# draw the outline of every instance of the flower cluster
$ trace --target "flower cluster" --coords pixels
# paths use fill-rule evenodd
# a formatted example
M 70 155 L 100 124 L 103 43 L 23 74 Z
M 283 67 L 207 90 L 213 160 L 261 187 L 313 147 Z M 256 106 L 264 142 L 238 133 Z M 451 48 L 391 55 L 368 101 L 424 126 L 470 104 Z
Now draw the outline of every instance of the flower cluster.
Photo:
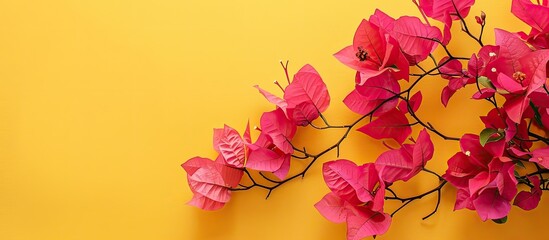
M 536 208 L 544 190 L 549 190 L 549 92 L 547 86 L 549 74 L 549 1 L 512 0 L 511 10 L 514 15 L 531 27 L 529 33 L 519 32 L 514 33 L 495 28 L 495 44 L 486 46 L 482 41 L 487 15 L 483 12 L 473 18 L 480 29 L 479 35 L 472 34 L 466 19 L 475 0 L 412 0 L 424 18 L 404 16 L 395 19 L 378 9 L 359 24 L 351 44 L 333 55 L 342 63 L 356 71 L 354 89 L 342 101 L 352 111 L 360 115 L 356 121 L 346 125 L 331 125 L 322 113 L 328 109 L 330 98 L 326 85 L 316 70 L 310 65 L 303 66 L 290 81 L 287 65 L 281 62 L 288 81 L 286 88 L 274 81 L 283 93 L 282 98 L 255 86 L 264 97 L 275 106 L 275 110 L 263 113 L 260 120 L 259 135 L 253 143 L 248 125 L 242 136 L 232 128 L 215 129 L 213 145 L 219 155 L 215 161 L 199 157 L 191 158 L 182 165 L 187 173 L 189 185 L 194 194 L 190 204 L 206 210 L 217 210 L 229 201 L 232 192 L 246 190 L 257 187 L 268 190 L 268 195 L 276 188 L 298 177 L 302 177 L 317 160 L 330 151 L 336 150 L 339 158 L 340 145 L 354 128 L 374 139 L 394 142 L 399 147 L 389 149 L 379 155 L 375 161 L 358 165 L 353 161 L 342 159 L 325 162 L 323 166 L 324 181 L 330 190 L 315 206 L 321 215 L 330 221 L 347 224 L 347 239 L 356 239 L 383 234 L 388 230 L 395 213 L 413 201 L 434 193 L 438 194 L 437 206 L 425 219 L 437 211 L 443 187 L 448 183 L 458 189 L 454 208 L 475 210 L 483 221 L 490 219 L 497 223 L 504 223 L 513 204 L 527 211 Z M 469 86 L 477 90 L 472 97 L 473 101 L 484 101 L 494 107 L 484 116 L 479 116 L 485 127 L 480 133 L 466 133 L 460 138 L 447 136 L 416 114 L 423 100 L 422 92 L 417 89 L 419 81 L 433 76 L 447 82 L 440 95 L 441 104 L 447 106 L 456 92 Z M 345 129 L 340 139 L 324 150 L 315 154 L 291 143 L 298 127 L 311 127 L 318 130 Z M 459 141 L 461 149 L 447 161 L 448 168 L 442 176 L 425 167 L 433 157 L 435 147 L 430 136 L 435 135 L 449 141 Z M 392 187 L 396 181 L 406 182 L 421 172 L 437 176 L 437 187 L 412 197 L 400 197 Z M 479 45 L 468 57 L 457 57 L 447 48 L 452 39 L 450 28 L 458 21 L 462 31 Z M 308 165 L 298 174 L 288 175 L 292 159 L 310 160 Z M 399 200 L 404 204 L 393 212 L 383 208 L 386 200 Z M 438 59 L 432 52 L 440 47 L 446 54 Z M 412 138 L 412 126 L 422 127 L 417 136 Z M 251 186 L 239 183 L 244 175 L 252 182 Z M 429 19 L 441 22 L 442 29 L 430 24 Z M 261 179 L 251 174 L 250 170 L 257 171 Z M 278 179 L 263 174 L 270 173 Z

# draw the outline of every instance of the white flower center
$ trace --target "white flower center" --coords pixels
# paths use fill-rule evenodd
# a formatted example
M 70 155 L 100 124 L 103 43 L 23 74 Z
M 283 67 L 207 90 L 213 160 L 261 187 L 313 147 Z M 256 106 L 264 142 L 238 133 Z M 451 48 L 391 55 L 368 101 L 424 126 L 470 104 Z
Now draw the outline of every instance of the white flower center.
M 471 152 L 470 151 L 466 151 L 465 154 L 466 156 L 470 156 L 471 154 Z
M 491 67 L 491 71 L 495 73 L 497 70 L 494 66 L 492 69 Z
M 496 55 L 496 53 L 492 52 L 490 52 L 489 55 L 491 57 L 495 57 Z

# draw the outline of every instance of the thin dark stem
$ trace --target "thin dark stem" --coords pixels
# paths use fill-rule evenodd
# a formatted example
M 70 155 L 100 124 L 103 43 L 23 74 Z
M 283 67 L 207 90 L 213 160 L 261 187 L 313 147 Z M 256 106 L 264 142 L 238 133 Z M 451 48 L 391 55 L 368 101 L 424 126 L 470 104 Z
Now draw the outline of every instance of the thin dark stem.
M 456 16 L 460 19 L 462 28 L 462 32 L 463 31 L 473 39 L 477 42 L 478 42 L 481 47 L 484 46 L 483 43 L 481 39 L 476 37 L 470 32 L 466 23 L 464 19 L 459 12 L 456 5 L 455 4 L 454 0 L 451 0 L 452 4 L 456 13 Z
M 397 200 L 403 202 L 403 204 L 392 213 L 391 212 L 391 216 L 393 216 L 404 207 L 414 201 L 436 192 L 438 197 L 436 206 L 435 207 L 434 211 L 429 214 L 423 218 L 424 220 L 433 215 L 438 209 L 440 202 L 441 194 L 441 190 L 445 185 L 447 182 L 446 180 L 442 180 L 440 184 L 436 187 L 428 191 L 418 195 L 406 198 L 402 198 L 398 197 L 394 193 L 395 197 L 387 196 L 384 198 L 387 200 Z

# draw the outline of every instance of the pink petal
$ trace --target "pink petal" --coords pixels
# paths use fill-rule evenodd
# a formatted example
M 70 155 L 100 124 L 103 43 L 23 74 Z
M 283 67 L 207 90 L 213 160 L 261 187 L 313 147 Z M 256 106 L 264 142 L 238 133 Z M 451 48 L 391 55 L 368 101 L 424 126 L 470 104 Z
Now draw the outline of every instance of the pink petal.
M 291 156 L 290 154 L 286 154 L 282 156 L 283 161 L 280 168 L 277 170 L 272 173 L 281 180 L 287 179 L 286 178 L 287 176 L 290 168 Z
M 276 96 L 265 90 L 261 88 L 257 85 L 253 86 L 260 91 L 259 92 L 271 103 L 274 104 L 279 107 L 285 112 L 286 112 L 287 104 L 285 100 Z
M 533 188 L 532 187 L 530 192 L 526 191 L 522 191 L 518 193 L 513 203 L 513 205 L 515 205 L 523 209 L 528 211 L 533 209 L 537 207 L 541 198 L 542 192 L 540 186 L 540 180 L 538 176 L 530 176 L 528 178 L 534 187 Z
M 296 126 L 294 123 L 287 119 L 283 111 L 279 108 L 273 111 L 263 113 L 260 120 L 261 126 L 262 131 L 268 135 L 272 140 L 275 145 L 281 150 L 286 153 L 293 153 L 293 148 L 289 141 L 293 138 L 296 130 Z
M 493 156 L 485 148 L 480 145 L 480 140 L 478 135 L 470 134 L 464 134 L 460 140 L 460 146 L 463 153 L 470 153 L 469 161 L 473 162 L 475 165 L 482 166 L 487 166 L 490 161 L 492 160 Z
M 371 23 L 377 26 L 387 32 L 392 32 L 395 20 L 391 17 L 380 10 L 376 9 L 373 15 L 371 15 L 369 19 L 370 23 Z
M 509 99 L 505 102 L 503 107 L 509 119 L 516 123 L 520 123 L 523 117 L 523 113 L 526 111 L 529 106 L 529 100 L 530 99 L 525 96 L 520 96 L 512 98 Z
M 187 172 L 188 175 L 193 175 L 197 170 L 206 166 L 212 163 L 213 162 L 211 159 L 199 157 L 193 157 L 181 165 L 183 169 Z
M 454 94 L 457 91 L 447 86 L 443 88 L 441 95 L 441 101 L 444 106 L 447 107 L 448 103 L 450 99 Z
M 215 201 L 220 202 L 226 203 L 230 200 L 231 196 L 229 189 L 220 185 L 209 183 L 203 181 L 207 181 L 207 179 L 203 177 L 204 173 L 203 169 L 198 170 L 196 175 L 190 176 L 188 178 L 188 183 L 193 193 L 197 193 Z
M 301 126 L 305 126 L 309 124 L 314 120 L 320 116 L 320 114 L 318 110 L 315 106 L 315 105 L 310 102 L 302 102 L 301 104 L 294 106 L 296 107 L 288 108 L 288 109 L 287 113 L 290 119 L 294 121 L 296 125 Z
M 368 124 L 358 129 L 360 131 L 376 139 L 391 138 L 395 139 L 399 143 L 403 143 L 412 131 L 407 119 L 404 114 L 395 108 L 387 112 Z
M 371 236 L 384 234 L 388 230 L 391 223 L 391 218 L 388 214 L 380 212 L 376 212 L 369 209 L 365 207 L 356 207 L 357 214 L 353 215 L 349 214 L 347 218 L 347 240 L 359 240 Z
M 259 148 L 251 151 L 246 165 L 247 168 L 256 170 L 260 171 L 264 171 L 273 172 L 279 169 L 282 165 L 284 161 L 284 157 L 273 151 L 269 149 L 263 148 Z
M 414 170 L 413 160 L 411 156 L 402 149 L 394 150 L 390 150 L 383 153 L 377 158 L 375 163 L 377 171 L 380 172 L 381 178 L 386 182 L 391 183 L 400 180 L 407 181 L 412 177 L 410 173 Z
M 485 221 L 488 219 L 499 219 L 505 217 L 509 213 L 511 206 L 510 202 L 506 200 L 499 195 L 498 190 L 494 188 L 490 188 L 482 192 L 473 202 L 474 205 L 477 212 L 483 221 Z
M 213 141 L 217 143 L 217 148 L 220 154 L 223 155 L 223 160 L 224 158 L 226 164 L 238 168 L 243 168 L 245 160 L 245 143 L 236 130 L 226 125 L 225 124 L 222 134 L 219 130 L 214 133 L 214 138 L 218 138 Z
M 309 65 L 305 65 L 295 76 L 291 84 L 286 87 L 284 98 L 287 102 L 289 108 L 293 108 L 305 102 L 312 103 L 318 112 L 323 112 L 329 107 L 330 98 L 325 84 L 320 76 L 313 67 Z
M 422 102 L 422 96 L 421 91 L 417 91 L 412 97 L 411 96 L 408 102 L 412 111 L 412 112 L 416 112 L 419 108 Z M 399 110 L 403 112 L 404 113 L 408 113 L 408 105 L 406 101 L 400 101 L 399 106 Z
M 397 81 L 394 79 L 389 71 L 380 74 L 374 77 L 369 78 L 364 84 L 360 85 L 356 85 L 356 90 L 367 100 L 377 100 L 379 99 L 384 100 L 393 97 L 400 92 L 400 87 Z
M 527 90 L 527 94 L 530 94 L 535 91 L 542 87 L 546 82 L 549 75 L 547 65 L 549 62 L 549 49 L 545 49 L 541 50 L 538 50 L 527 55 L 520 59 L 523 68 L 523 72 L 528 76 L 531 76 L 531 81 L 529 85 Z
M 487 170 L 487 167 L 479 166 L 471 162 L 468 156 L 461 152 L 458 152 L 448 160 L 448 167 L 445 174 L 444 173 L 443 178 L 458 188 L 467 188 L 469 185 L 469 180 L 476 176 L 479 173 L 484 170 Z
M 323 168 L 323 174 L 326 184 L 331 191 L 338 196 L 343 199 L 353 204 L 357 204 L 360 203 L 355 190 L 359 184 L 358 182 L 360 178 L 361 173 L 355 163 L 351 161 L 345 159 L 336 160 L 324 163 Z
M 320 214 L 330 221 L 336 223 L 341 223 L 346 221 L 348 211 L 345 207 L 345 201 L 332 192 L 330 192 L 324 196 L 321 200 L 314 205 L 317 210 L 318 210 Z
M 419 172 L 426 164 L 426 162 L 432 159 L 434 151 L 434 146 L 426 129 L 423 129 L 419 134 L 416 143 L 413 148 L 413 164 L 415 172 Z
M 438 43 L 430 39 L 442 40 L 442 35 L 439 29 L 435 27 L 426 25 L 427 24 L 422 23 L 420 19 L 416 17 L 403 16 L 395 21 L 392 35 L 398 42 L 404 53 L 411 56 L 414 60 L 413 62 L 419 62 L 425 60 L 430 53 L 437 47 Z
M 186 204 L 205 210 L 212 211 L 220 209 L 226 204 L 224 203 L 215 201 L 197 193 L 195 193 L 192 199 Z
M 457 210 L 465 208 L 472 210 L 475 210 L 473 203 L 468 191 L 465 189 L 461 189 L 460 187 L 457 192 L 456 200 L 454 208 L 454 210 Z
M 419 0 L 420 7 L 424 12 L 428 16 L 434 19 L 444 22 L 446 15 L 452 16 L 453 20 L 458 20 L 457 14 L 461 15 L 464 19 L 468 14 L 471 6 L 474 4 L 475 0 Z
M 496 91 L 494 89 L 488 88 L 484 88 L 479 91 L 475 92 L 475 94 L 471 97 L 474 99 L 485 99 L 494 96 L 494 95 Z
M 387 101 L 382 99 L 378 100 L 373 100 L 371 101 L 366 99 L 366 97 L 362 95 L 355 89 L 348 95 L 347 95 L 343 101 L 346 106 L 352 111 L 359 114 L 364 115 L 369 114 L 375 110 L 375 115 L 373 116 L 378 116 L 394 108 L 398 100 L 397 98 Z M 381 105 L 381 107 L 377 107 Z
M 368 53 L 371 60 L 379 66 L 381 66 L 386 55 L 386 41 L 383 36 L 380 32 L 379 27 L 375 25 L 364 19 L 363 19 L 355 33 L 353 44 L 355 48 L 361 47 Z M 369 61 L 363 61 L 361 65 Z
M 549 147 L 543 147 L 537 149 L 532 152 L 532 158 L 528 161 L 537 163 L 544 167 L 544 168 L 549 169 Z
M 542 32 L 549 32 L 549 9 L 547 6 L 543 6 L 534 4 L 529 0 L 513 0 L 512 3 L 511 12 L 517 17 L 535 29 Z
M 499 66 L 498 72 L 503 72 L 508 75 L 512 76 L 515 71 L 521 69 L 519 59 L 532 51 L 520 38 L 513 34 L 504 30 L 495 28 L 496 45 L 500 46 L 500 51 L 498 57 L 504 58 L 507 66 L 505 66 L 503 70 Z

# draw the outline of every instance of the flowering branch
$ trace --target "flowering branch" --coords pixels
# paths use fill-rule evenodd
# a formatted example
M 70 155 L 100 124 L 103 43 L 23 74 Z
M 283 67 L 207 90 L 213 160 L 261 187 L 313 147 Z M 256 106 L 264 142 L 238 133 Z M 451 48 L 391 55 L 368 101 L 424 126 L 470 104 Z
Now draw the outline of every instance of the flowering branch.
M 188 204 L 207 210 L 218 210 L 229 201 L 232 192 L 261 188 L 267 190 L 266 199 L 277 188 L 306 174 L 318 160 L 334 150 L 338 159 L 341 145 L 354 129 L 374 139 L 382 140 L 387 149 L 374 160 L 361 165 L 344 158 L 325 162 L 322 171 L 326 184 L 330 190 L 315 206 L 324 217 L 333 222 L 347 224 L 347 239 L 356 239 L 383 234 L 388 230 L 395 214 L 414 201 L 433 194 L 437 195 L 436 206 L 423 220 L 438 212 L 444 186 L 450 185 L 458 189 L 454 210 L 467 209 L 476 211 L 483 222 L 489 219 L 497 223 L 505 223 L 512 204 L 527 211 L 538 206 L 543 191 L 549 191 L 549 91 L 547 86 L 549 55 L 549 18 L 539 18 L 531 14 L 549 15 L 549 2 L 534 4 L 527 0 L 512 0 L 512 13 L 531 27 L 530 34 L 508 32 L 502 29 L 495 29 L 496 40 L 494 45 L 484 45 L 482 38 L 486 23 L 486 13 L 474 17 L 480 27 L 479 36 L 473 35 L 465 20 L 474 1 L 458 0 L 411 0 L 424 18 L 405 16 L 395 19 L 379 10 L 358 26 L 352 45 L 345 47 L 334 55 L 342 63 L 356 71 L 355 89 L 343 99 L 345 106 L 361 116 L 349 124 L 331 125 L 323 114 L 331 100 L 327 87 L 317 70 L 306 64 L 290 79 L 287 62 L 280 62 L 288 83 L 286 87 L 275 81 L 284 96 L 279 97 L 257 86 L 257 90 L 271 103 L 276 106 L 275 110 L 263 113 L 260 120 L 259 136 L 252 142 L 249 124 L 242 135 L 229 126 L 214 130 L 214 149 L 219 153 L 215 161 L 195 156 L 182 165 L 187 173 L 189 185 L 195 196 Z M 477 91 L 471 99 L 488 101 L 493 109 L 480 118 L 485 127 L 480 133 L 466 133 L 459 137 L 448 136 L 417 115 L 423 97 L 418 84 L 428 77 L 441 79 L 448 82 L 441 93 L 441 103 L 446 107 L 454 94 L 468 85 L 474 85 Z M 343 133 L 335 143 L 315 154 L 295 145 L 292 141 L 298 127 L 309 126 L 319 131 L 342 129 Z M 442 175 L 425 167 L 433 157 L 435 147 L 429 134 L 434 134 L 445 140 L 459 141 L 460 149 L 447 162 L 448 167 Z M 400 197 L 392 187 L 395 182 L 409 180 L 422 171 L 437 177 L 437 187 L 410 197 Z M 450 52 L 448 45 L 452 38 L 450 30 L 454 21 L 459 21 L 463 32 L 479 44 L 480 49 L 474 49 L 470 57 L 458 57 Z M 298 174 L 288 175 L 292 160 L 310 161 Z M 401 201 L 401 205 L 389 213 L 383 208 L 386 200 Z M 437 60 L 432 51 L 439 47 L 443 49 L 445 56 Z M 430 25 L 429 18 L 443 23 L 443 29 Z M 412 127 L 420 127 L 419 134 L 412 136 Z M 519 184 L 529 187 L 529 191 L 518 191 Z M 407 88 L 401 89 L 402 82 L 408 82 L 413 79 Z M 245 175 L 251 184 L 240 183 Z

